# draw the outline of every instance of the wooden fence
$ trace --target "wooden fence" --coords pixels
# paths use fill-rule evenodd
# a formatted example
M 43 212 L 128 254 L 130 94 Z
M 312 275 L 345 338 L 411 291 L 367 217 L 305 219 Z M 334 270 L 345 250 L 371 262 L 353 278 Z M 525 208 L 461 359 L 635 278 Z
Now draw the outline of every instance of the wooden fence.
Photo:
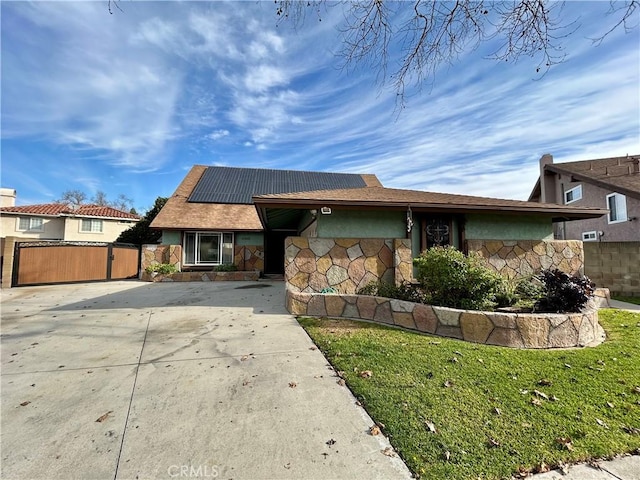
M 133 245 L 123 244 L 76 242 L 16 242 L 13 260 L 12 286 L 19 286 L 113 280 L 132 278 L 137 278 L 139 269 L 139 248 Z

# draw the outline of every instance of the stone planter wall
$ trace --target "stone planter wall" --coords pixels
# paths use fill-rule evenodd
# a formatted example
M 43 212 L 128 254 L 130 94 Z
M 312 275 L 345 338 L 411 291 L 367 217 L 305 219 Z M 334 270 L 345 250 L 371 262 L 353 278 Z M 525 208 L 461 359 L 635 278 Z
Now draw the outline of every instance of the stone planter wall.
M 469 252 L 477 252 L 486 260 L 489 266 L 508 278 L 527 277 L 538 273 L 543 269 L 556 268 L 571 275 L 584 274 L 584 254 L 582 241 L 574 240 L 559 241 L 513 240 L 467 240 L 467 248 Z
M 478 343 L 518 348 L 536 349 L 584 346 L 600 338 L 602 330 L 598 323 L 597 310 L 592 306 L 581 313 L 563 314 L 530 314 L 468 311 L 421 304 L 379 297 L 356 295 L 324 294 L 297 292 L 287 289 L 286 294 L 287 309 L 292 315 L 311 316 L 326 316 L 334 318 L 362 319 L 378 323 L 397 326 L 426 333 Z
M 144 274 L 147 267 L 151 265 L 160 264 L 172 264 L 179 270 L 181 269 L 182 249 L 181 245 L 162 245 L 148 244 L 141 247 L 141 272 Z M 144 280 L 143 276 L 140 277 Z
M 144 281 L 159 282 L 197 282 L 220 281 L 257 281 L 260 276 L 260 272 L 256 271 L 215 272 L 181 272 L 170 274 L 158 274 L 154 275 L 143 271 L 141 279 Z
M 396 284 L 412 280 L 411 240 L 407 239 L 361 239 L 289 237 L 285 243 L 285 278 L 288 287 L 294 291 L 310 293 L 332 288 L 340 293 L 351 294 L 370 283 L 381 281 Z

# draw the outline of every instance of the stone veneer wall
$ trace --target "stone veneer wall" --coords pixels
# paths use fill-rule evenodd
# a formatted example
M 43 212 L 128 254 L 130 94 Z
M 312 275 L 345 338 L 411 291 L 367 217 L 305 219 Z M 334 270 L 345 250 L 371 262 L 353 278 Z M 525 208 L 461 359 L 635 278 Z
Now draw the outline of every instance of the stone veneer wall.
M 201 272 L 181 272 L 170 274 L 163 274 L 151 275 L 145 272 L 142 275 L 142 280 L 154 282 L 197 282 L 220 281 L 257 281 L 260 276 L 260 271 L 246 271 L 224 272 Z
M 572 240 L 559 241 L 517 240 L 479 240 L 471 239 L 466 242 L 468 252 L 477 252 L 486 260 L 489 266 L 508 278 L 527 277 L 538 273 L 543 269 L 556 268 L 571 275 L 584 274 L 584 254 L 582 241 Z
M 235 245 L 234 250 L 234 263 L 240 270 L 247 271 L 264 271 L 264 247 L 257 245 Z
M 324 294 L 296 292 L 287 288 L 286 293 L 287 310 L 294 315 L 323 316 L 338 318 L 361 319 L 447 337 L 451 337 L 472 342 L 509 347 L 534 349 L 584 346 L 602 337 L 602 331 L 598 323 L 597 311 L 593 305 L 582 313 L 562 314 L 532 314 L 468 311 L 421 304 L 379 297 L 356 295 Z
M 285 280 L 288 288 L 294 291 L 310 293 L 332 288 L 341 293 L 353 294 L 359 289 L 372 282 L 384 281 L 390 283 L 412 280 L 411 240 L 407 239 L 363 239 L 288 237 L 285 242 Z
M 160 264 L 171 264 L 181 271 L 182 247 L 179 245 L 162 245 L 148 244 L 141 247 L 141 272 L 144 273 L 146 268 L 151 265 Z

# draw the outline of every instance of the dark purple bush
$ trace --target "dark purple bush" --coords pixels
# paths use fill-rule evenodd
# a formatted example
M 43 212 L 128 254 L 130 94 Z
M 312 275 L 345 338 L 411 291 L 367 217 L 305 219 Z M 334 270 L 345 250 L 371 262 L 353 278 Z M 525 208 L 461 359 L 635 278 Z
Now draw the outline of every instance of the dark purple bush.
M 570 312 L 580 312 L 594 293 L 595 284 L 586 276 L 571 276 L 557 269 L 551 270 L 543 270 L 538 276 L 544 287 L 544 296 L 535 303 L 534 311 L 543 312 L 563 313 Z

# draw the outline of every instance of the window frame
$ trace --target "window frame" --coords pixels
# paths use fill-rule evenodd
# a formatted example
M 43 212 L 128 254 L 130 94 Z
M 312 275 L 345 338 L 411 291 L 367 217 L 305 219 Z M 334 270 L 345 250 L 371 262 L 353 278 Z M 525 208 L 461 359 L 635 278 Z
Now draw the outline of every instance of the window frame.
M 40 217 L 26 216 L 19 216 L 17 219 L 16 231 L 25 232 L 44 232 L 44 218 Z M 25 228 L 21 227 L 21 220 L 27 220 L 29 225 Z M 34 227 L 34 222 L 38 223 L 40 224 Z
M 629 219 L 626 217 L 628 217 L 626 201 L 626 196 L 617 192 L 613 192 L 613 193 L 606 195 L 606 207 L 609 211 L 607 217 L 608 224 L 613 224 L 625 222 Z M 614 203 L 615 209 L 611 209 L 611 199 L 614 199 Z M 612 212 L 616 213 L 616 219 L 612 219 Z M 620 218 L 617 218 L 619 214 Z
M 583 198 L 582 185 L 580 184 L 568 190 L 564 191 L 564 198 L 565 204 L 570 204 L 580 200 Z M 569 200 L 568 199 L 569 193 L 570 194 L 572 194 L 573 199 Z M 576 193 L 580 193 L 577 196 Z
M 182 238 L 183 252 L 183 266 L 218 266 L 228 264 L 233 264 L 234 256 L 235 237 L 234 232 L 206 231 L 185 231 Z M 217 256 L 219 261 L 202 261 L 200 258 L 201 249 L 200 242 L 201 237 L 210 237 L 212 236 L 218 237 L 217 243 L 218 249 Z M 187 245 L 189 243 L 188 236 L 192 236 L 193 261 L 191 261 L 189 249 Z
M 596 231 L 589 231 L 585 232 L 582 232 L 582 240 L 583 242 L 590 241 L 598 241 L 598 232 Z
M 80 218 L 80 225 L 79 229 L 80 233 L 91 234 L 100 234 L 104 232 L 104 222 L 102 219 L 88 218 Z M 85 222 L 89 222 L 89 229 L 84 229 Z M 94 222 L 99 226 L 99 230 L 94 230 Z

